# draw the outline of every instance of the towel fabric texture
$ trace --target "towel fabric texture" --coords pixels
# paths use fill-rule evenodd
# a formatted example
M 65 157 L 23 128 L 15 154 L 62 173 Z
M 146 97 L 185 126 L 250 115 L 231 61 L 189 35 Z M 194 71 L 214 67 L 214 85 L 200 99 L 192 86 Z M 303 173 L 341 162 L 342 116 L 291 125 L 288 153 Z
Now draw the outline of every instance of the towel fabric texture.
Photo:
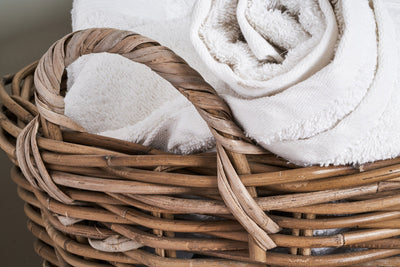
M 151 146 L 155 148 L 181 154 L 186 154 L 206 150 L 215 146 L 215 141 L 206 124 L 189 101 L 166 81 L 154 73 L 147 67 L 141 64 L 133 62 L 119 55 L 103 53 L 102 54 L 88 55 L 81 57 L 68 68 L 68 92 L 65 98 L 65 114 L 79 123 L 89 132 Z M 189 29 L 194 0 L 133 0 L 118 0 L 114 1 L 104 0 L 86 0 L 82 1 L 74 1 L 72 13 L 73 31 L 97 27 L 114 28 L 133 31 L 153 39 L 172 49 L 198 70 L 214 84 L 223 84 L 208 71 L 206 66 L 198 56 L 190 45 Z
M 229 105 L 238 123 L 250 137 L 260 145 L 292 162 L 303 165 L 355 164 L 390 158 L 400 155 L 400 108 L 399 68 L 400 4 L 394 0 L 220 0 L 75 0 L 72 12 L 73 30 L 97 27 L 106 27 L 134 31 L 151 38 L 172 49 L 202 75 L 221 95 Z M 99 54 L 83 56 L 68 68 L 69 89 L 65 99 L 65 114 L 79 123 L 90 132 L 148 145 L 171 152 L 184 154 L 207 150 L 214 146 L 215 142 L 207 127 L 190 103 L 169 84 L 145 67 L 116 55 Z

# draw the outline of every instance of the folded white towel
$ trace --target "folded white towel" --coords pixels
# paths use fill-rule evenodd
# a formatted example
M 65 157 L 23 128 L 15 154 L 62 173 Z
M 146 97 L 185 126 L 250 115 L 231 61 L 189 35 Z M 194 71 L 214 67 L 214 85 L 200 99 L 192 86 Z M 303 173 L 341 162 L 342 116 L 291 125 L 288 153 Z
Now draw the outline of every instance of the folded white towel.
M 69 82 L 69 89 L 65 99 L 65 114 L 79 123 L 90 132 L 116 138 L 134 142 L 177 153 L 186 154 L 209 149 L 215 145 L 215 141 L 208 128 L 195 109 L 181 94 L 166 81 L 152 72 L 146 66 L 136 63 L 117 55 L 105 53 L 85 56 L 79 59 L 68 68 Z M 220 83 L 215 76 L 209 73 L 206 66 L 195 53 L 190 45 L 189 30 L 192 10 L 195 0 L 134 0 L 117 0 L 113 1 L 103 0 L 75 0 L 72 12 L 73 30 L 78 30 L 95 27 L 117 28 L 123 30 L 130 30 L 154 39 L 164 45 L 172 48 L 192 65 L 214 84 Z
M 380 1 L 356 0 L 349 1 L 331 0 L 277 0 L 273 1 L 249 0 L 198 0 L 195 6 L 195 0 L 115 0 L 74 0 L 73 14 L 73 30 L 95 27 L 109 27 L 135 31 L 154 39 L 174 50 L 202 75 L 225 99 L 247 135 L 269 150 L 293 162 L 303 165 L 361 163 L 398 156 L 400 152 L 400 126 L 393 118 L 400 114 L 398 82 L 399 70 L 399 52 L 396 46 L 399 27 L 399 6 L 396 1 L 386 0 L 396 21 L 395 25 Z M 91 132 L 140 143 L 178 153 L 189 153 L 210 148 L 215 144 L 205 124 L 188 101 L 178 94 L 174 88 L 144 67 L 115 55 L 100 54 L 80 59 L 69 68 L 70 81 L 66 101 L 65 113 Z

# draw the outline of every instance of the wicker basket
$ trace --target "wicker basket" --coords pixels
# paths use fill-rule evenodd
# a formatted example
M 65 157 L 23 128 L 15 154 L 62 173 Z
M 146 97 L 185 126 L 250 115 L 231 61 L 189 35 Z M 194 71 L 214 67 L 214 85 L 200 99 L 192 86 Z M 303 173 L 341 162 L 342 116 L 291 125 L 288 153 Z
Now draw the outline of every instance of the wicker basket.
M 170 50 L 149 39 L 134 33 L 110 29 L 92 29 L 73 33 L 56 42 L 40 60 L 26 67 L 15 75 L 3 78 L 0 88 L 0 96 L 3 106 L 0 116 L 0 146 L 14 163 L 11 175 L 18 187 L 18 194 L 25 202 L 25 213 L 29 217 L 28 228 L 38 239 L 34 247 L 47 266 L 249 266 L 400 266 L 400 218 L 400 185 L 399 181 L 400 159 L 381 161 L 360 166 L 297 167 L 254 145 L 235 123 L 228 107 L 208 84 L 180 58 Z M 86 133 L 81 127 L 63 115 L 66 76 L 65 67 L 82 55 L 101 52 L 117 53 L 136 62 L 142 63 L 167 80 L 192 102 L 209 126 L 217 141 L 217 153 L 206 153 L 184 156 L 170 154 L 140 145 Z M 138 249 L 123 249 L 119 243 L 113 251 L 93 248 L 92 242 L 116 236 L 140 245 Z M 346 228 L 345 232 L 331 235 L 313 236 L 314 230 Z M 312 248 L 336 247 L 335 252 L 316 256 L 312 254 Z M 73 220 L 71 225 L 63 224 L 61 218 Z M 11 85 L 11 96 L 4 88 Z

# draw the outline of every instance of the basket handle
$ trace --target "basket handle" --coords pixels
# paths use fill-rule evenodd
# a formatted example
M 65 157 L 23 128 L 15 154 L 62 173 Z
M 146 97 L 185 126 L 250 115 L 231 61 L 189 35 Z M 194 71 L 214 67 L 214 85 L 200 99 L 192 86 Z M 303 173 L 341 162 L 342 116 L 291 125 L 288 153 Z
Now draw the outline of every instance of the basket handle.
M 231 212 L 250 234 L 259 247 L 265 250 L 276 246 L 266 233 L 277 232 L 279 228 L 256 203 L 253 198 L 257 196 L 254 188 L 245 188 L 238 175 L 245 174 L 249 169 L 247 159 L 243 154 L 264 154 L 265 150 L 255 145 L 247 138 L 233 120 L 232 113 L 227 105 L 204 79 L 181 58 L 169 49 L 150 39 L 132 32 L 113 29 L 98 29 L 94 28 L 71 33 L 53 44 L 40 60 L 34 77 L 36 89 L 36 104 L 41 116 L 43 132 L 46 137 L 62 141 L 61 127 L 84 132 L 84 128 L 64 115 L 64 99 L 60 93 L 60 86 L 65 68 L 82 55 L 105 52 L 118 54 L 136 62 L 146 65 L 159 75 L 168 81 L 192 103 L 208 125 L 217 142 L 218 152 L 218 185 L 221 195 Z M 253 190 L 253 194 L 248 193 Z
M 136 62 L 144 64 L 169 82 L 191 102 L 206 122 L 218 142 L 232 151 L 240 153 L 249 153 L 254 154 L 265 153 L 265 151 L 256 146 L 245 137 L 241 129 L 235 124 L 230 109 L 211 86 L 193 69 L 181 58 L 169 49 L 148 38 L 132 32 L 113 29 L 99 29 L 95 28 L 71 33 L 53 44 L 40 60 L 35 74 L 36 98 L 36 104 L 42 117 L 46 120 L 47 128 L 46 134 L 52 139 L 61 140 L 61 133 L 59 125 L 77 131 L 85 132 L 84 128 L 64 115 L 64 99 L 60 94 L 60 85 L 65 68 L 82 55 L 105 52 L 118 54 Z

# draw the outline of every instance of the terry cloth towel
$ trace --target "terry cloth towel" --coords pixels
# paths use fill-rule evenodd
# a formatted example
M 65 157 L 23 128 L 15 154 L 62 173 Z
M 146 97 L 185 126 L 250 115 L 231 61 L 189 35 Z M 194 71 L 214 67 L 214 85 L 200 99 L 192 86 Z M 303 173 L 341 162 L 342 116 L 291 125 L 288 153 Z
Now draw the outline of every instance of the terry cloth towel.
M 227 1 L 221 0 L 199 0 L 193 15 L 191 38 L 196 50 L 212 71 L 232 88 L 240 97 L 230 93 L 224 96 L 238 122 L 250 137 L 272 152 L 300 165 L 362 163 L 395 157 L 400 154 L 400 124 L 399 120 L 400 110 L 399 66 L 400 62 L 398 41 L 400 8 L 391 0 L 391 18 L 382 0 L 353 0 L 349 1 L 307 0 L 278 0 L 274 1 L 252 0 Z
M 205 0 L 193 1 L 137 0 L 133 1 L 75 0 L 72 13 L 74 30 L 96 27 L 108 27 L 135 31 L 158 41 L 178 53 L 213 86 L 229 104 L 235 117 L 248 136 L 267 149 L 293 162 L 301 165 L 363 163 L 400 155 L 400 130 L 396 117 L 400 115 L 398 82 L 399 70 L 399 52 L 396 44 L 399 33 L 399 8 L 396 1 L 339 0 L 263 0 Z M 190 103 L 165 81 L 150 72 L 147 68 L 116 55 L 101 54 L 83 57 L 69 68 L 69 90 L 67 94 L 65 114 L 79 123 L 90 132 L 135 142 L 178 153 L 189 153 L 209 149 L 215 144 L 205 124 Z M 384 2 L 390 2 L 392 18 L 384 6 Z
M 151 146 L 155 148 L 181 154 L 186 154 L 209 149 L 215 146 L 215 141 L 206 124 L 189 101 L 167 82 L 145 66 L 131 61 L 118 55 L 103 53 L 83 56 L 71 65 L 68 69 L 68 92 L 65 98 L 65 114 L 80 124 L 89 132 Z M 173 49 L 178 55 L 182 56 L 205 77 L 214 84 L 220 83 L 215 76 L 211 74 L 190 45 L 189 30 L 192 10 L 195 0 L 117 0 L 113 1 L 105 0 L 77 0 L 73 2 L 72 17 L 73 31 L 97 27 L 114 28 L 133 31 L 153 39 Z

